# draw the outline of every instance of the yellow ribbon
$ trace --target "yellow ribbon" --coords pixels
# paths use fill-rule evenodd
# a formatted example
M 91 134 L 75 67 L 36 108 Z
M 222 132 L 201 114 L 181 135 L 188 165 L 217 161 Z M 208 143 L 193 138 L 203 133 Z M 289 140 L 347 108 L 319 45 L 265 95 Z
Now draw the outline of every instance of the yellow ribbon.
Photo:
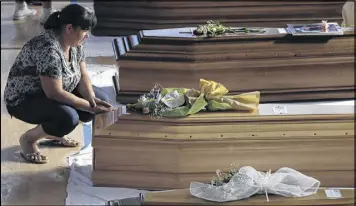
M 213 81 L 208 81 L 200 78 L 200 91 L 193 89 L 190 90 L 185 88 L 168 88 L 164 89 L 163 94 L 176 90 L 184 94 L 186 98 L 186 106 L 179 107 L 170 111 L 164 112 L 163 116 L 174 117 L 179 117 L 194 114 L 202 110 L 207 106 L 207 111 L 237 110 L 242 111 L 254 111 L 258 109 L 260 97 L 260 92 L 256 91 L 254 92 L 244 93 L 237 95 L 228 95 L 228 89 L 221 84 Z

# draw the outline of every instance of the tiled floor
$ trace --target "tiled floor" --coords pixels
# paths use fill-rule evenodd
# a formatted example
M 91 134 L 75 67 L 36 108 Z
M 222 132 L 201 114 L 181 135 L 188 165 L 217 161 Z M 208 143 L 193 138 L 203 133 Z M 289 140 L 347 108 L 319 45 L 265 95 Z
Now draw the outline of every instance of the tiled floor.
M 1 205 L 64 205 L 64 201 L 66 196 L 66 186 L 68 179 L 68 170 L 66 161 L 66 157 L 70 154 L 78 151 L 78 149 L 54 148 L 42 148 L 43 153 L 47 155 L 50 161 L 47 165 L 37 165 L 25 163 L 19 155 L 20 148 L 18 142 L 20 135 L 33 126 L 22 122 L 9 116 L 3 102 L 3 93 L 9 70 L 21 48 L 27 40 L 38 34 L 42 29 L 38 20 L 41 13 L 41 7 L 38 7 L 38 14 L 36 18 L 14 22 L 12 16 L 14 9 L 14 3 L 10 1 L 1 2 Z M 89 69 L 93 71 L 102 70 L 108 67 L 112 67 L 115 63 L 111 46 L 111 38 L 103 38 L 91 37 L 88 41 L 88 56 L 87 60 Z M 72 132 L 71 137 L 78 140 L 83 141 L 83 137 L 82 126 L 79 126 Z M 61 1 L 62 2 L 53 1 L 53 8 L 58 9 L 71 2 Z M 85 6 L 92 7 L 92 3 L 87 1 L 81 4 Z M 98 50 L 95 44 L 101 45 Z

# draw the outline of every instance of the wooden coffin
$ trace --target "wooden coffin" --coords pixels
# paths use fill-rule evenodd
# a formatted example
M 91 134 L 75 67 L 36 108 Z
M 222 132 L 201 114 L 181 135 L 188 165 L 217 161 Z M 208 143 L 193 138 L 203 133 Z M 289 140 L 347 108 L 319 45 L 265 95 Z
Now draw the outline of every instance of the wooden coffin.
M 199 89 L 199 79 L 203 78 L 221 83 L 233 94 L 258 90 L 261 94 L 261 102 L 295 101 L 303 100 L 340 99 L 354 98 L 354 31 L 345 31 L 345 35 L 341 36 L 311 37 L 312 36 L 296 37 L 281 33 L 277 28 L 269 28 L 264 35 L 224 36 L 209 38 L 198 37 L 191 34 L 189 28 L 143 31 L 137 36 L 118 38 L 114 40 L 114 49 L 119 67 L 120 87 L 117 100 L 123 104 L 136 102 L 140 95 L 147 92 L 158 82 L 164 87 L 182 87 Z
M 279 205 L 287 206 L 291 205 L 298 206 L 296 205 L 311 206 L 320 205 L 327 206 L 325 205 L 336 206 L 353 206 L 355 203 L 354 195 L 355 189 L 339 189 L 339 190 L 343 198 L 328 198 L 325 193 L 325 189 L 319 189 L 317 193 L 313 195 L 305 197 L 299 197 L 293 198 L 274 195 L 269 195 L 269 202 L 266 201 L 266 196 L 260 195 L 253 196 L 247 199 L 242 200 L 223 203 L 211 202 L 207 201 L 191 196 L 188 189 L 180 189 L 178 190 L 165 191 L 155 192 L 148 192 L 136 198 L 130 198 L 119 200 L 115 200 L 109 202 L 111 203 L 106 205 L 115 205 L 115 203 L 121 203 L 117 205 L 163 205 L 167 206 L 172 205 L 177 205 L 181 206 L 186 205 L 249 205 L 259 206 L 272 205 L 274 206 Z
M 121 116 L 116 120 L 110 113 L 96 116 L 92 145 L 94 149 L 92 180 L 95 186 L 109 186 L 148 189 L 167 189 L 188 188 L 191 181 L 210 182 L 217 168 L 227 172 L 233 162 L 241 166 L 251 166 L 260 171 L 276 170 L 282 167 L 289 167 L 320 180 L 323 187 L 329 186 L 336 187 L 354 187 L 354 125 L 353 106 L 339 106 L 303 105 L 286 107 L 288 114 L 274 115 L 272 105 L 260 105 L 260 111 L 253 113 L 221 112 L 211 113 L 201 113 L 183 118 L 165 118 L 154 120 L 147 116 L 135 113 Z
M 174 0 L 127 1 L 123 0 L 109 1 L 94 0 L 94 7 L 98 22 L 97 26 L 93 29 L 93 34 L 97 36 L 123 36 L 135 34 L 141 30 L 172 28 L 192 26 L 196 26 L 204 23 L 209 20 L 217 20 L 230 26 L 262 26 L 279 27 L 284 26 L 288 23 L 311 23 L 316 21 L 327 20 L 342 23 L 342 8 L 347 0 L 317 1 L 283 0 L 254 1 L 252 0 L 237 0 L 233 1 L 227 0 L 217 0 L 213 1 L 209 0 Z

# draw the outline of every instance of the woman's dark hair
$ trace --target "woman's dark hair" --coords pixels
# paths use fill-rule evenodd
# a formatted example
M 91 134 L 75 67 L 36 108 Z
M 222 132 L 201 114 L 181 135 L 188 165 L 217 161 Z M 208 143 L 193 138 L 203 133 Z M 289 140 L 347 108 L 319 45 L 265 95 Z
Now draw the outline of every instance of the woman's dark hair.
M 61 30 L 62 26 L 69 24 L 72 24 L 74 28 L 79 28 L 83 30 L 90 30 L 94 28 L 97 22 L 96 16 L 95 16 L 94 12 L 90 12 L 85 8 L 77 4 L 72 4 L 67 6 L 60 11 L 55 12 L 49 16 L 47 20 L 44 25 L 44 28 L 47 29 Z

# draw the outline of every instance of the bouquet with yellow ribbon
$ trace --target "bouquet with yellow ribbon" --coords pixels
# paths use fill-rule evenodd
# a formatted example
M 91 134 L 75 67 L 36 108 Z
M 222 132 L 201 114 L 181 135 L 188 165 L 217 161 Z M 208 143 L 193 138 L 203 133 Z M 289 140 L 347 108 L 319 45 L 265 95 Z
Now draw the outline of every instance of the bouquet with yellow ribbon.
M 231 110 L 248 111 L 252 112 L 258 109 L 260 97 L 260 93 L 258 91 L 240 94 L 238 95 L 228 95 L 228 89 L 221 84 L 213 81 L 208 81 L 200 78 L 200 90 L 183 88 L 164 88 L 157 84 L 155 86 L 149 93 L 141 96 L 137 103 L 133 104 L 128 104 L 127 107 L 134 110 L 140 110 L 145 114 L 149 114 L 154 117 L 182 117 L 197 113 L 201 111 L 216 111 Z

